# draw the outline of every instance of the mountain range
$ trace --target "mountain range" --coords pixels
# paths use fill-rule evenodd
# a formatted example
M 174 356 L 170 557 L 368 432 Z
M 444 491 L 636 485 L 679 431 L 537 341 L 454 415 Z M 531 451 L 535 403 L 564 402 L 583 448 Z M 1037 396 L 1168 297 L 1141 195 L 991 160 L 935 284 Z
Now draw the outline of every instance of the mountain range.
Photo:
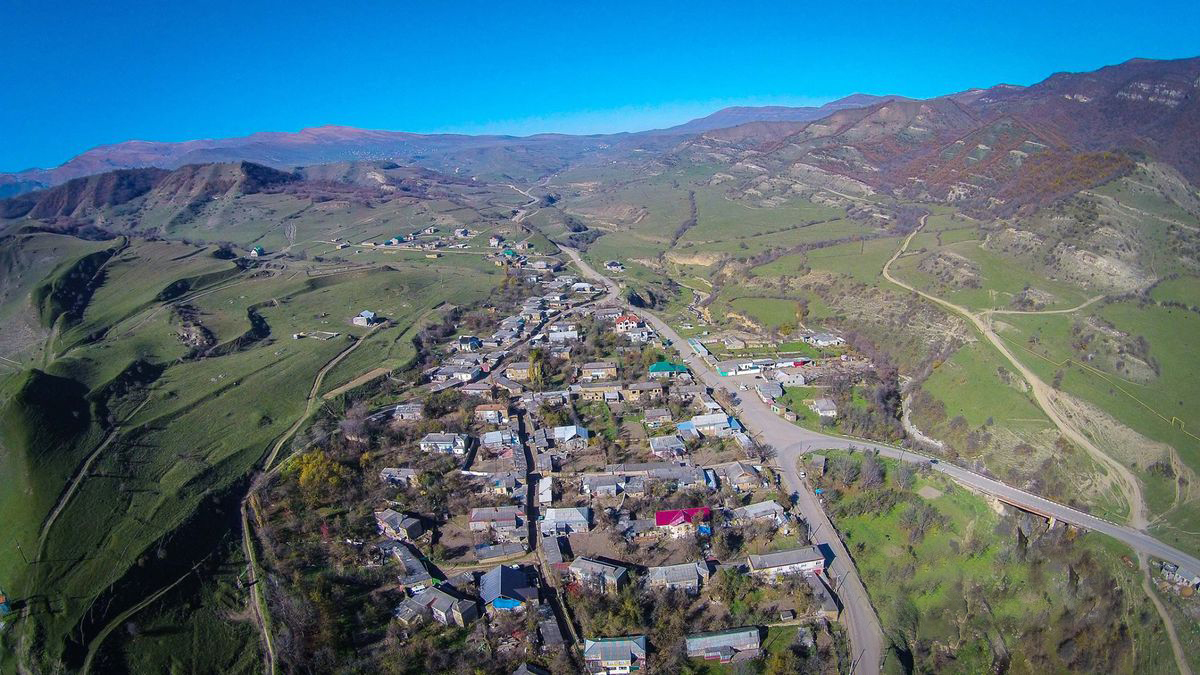
M 563 134 L 538 134 L 524 137 L 496 135 L 431 134 L 370 130 L 339 126 L 322 126 L 294 132 L 261 132 L 242 137 L 175 142 L 131 141 L 95 147 L 56 167 L 0 174 L 0 198 L 62 184 L 69 180 L 113 170 L 150 167 L 172 169 L 189 164 L 247 161 L 280 168 L 344 161 L 392 160 L 430 166 L 437 169 L 475 173 L 495 173 L 495 167 L 526 167 L 534 173 L 553 171 L 567 161 L 608 150 L 659 149 L 672 145 L 678 136 L 760 121 L 811 121 L 840 110 L 869 105 L 890 98 L 857 94 L 816 107 L 731 107 L 674 127 L 643 132 L 579 136 Z
M 942 199 L 972 197 L 1017 203 L 1028 197 L 1064 194 L 1125 170 L 1133 159 L 1146 155 L 1171 165 L 1192 182 L 1200 182 L 1200 57 L 1170 61 L 1139 59 L 1085 73 L 1059 73 L 1029 87 L 1003 84 L 924 100 L 857 94 L 817 107 L 733 107 L 671 128 L 633 133 L 580 136 L 547 133 L 523 137 L 489 135 L 419 134 L 328 126 L 293 132 L 265 132 L 237 138 L 177 142 L 132 141 L 94 148 L 55 168 L 0 174 L 0 196 L 16 195 L 113 170 L 141 168 L 174 169 L 191 164 L 249 162 L 286 171 L 332 162 L 385 161 L 424 167 L 446 174 L 510 180 L 533 180 L 581 161 L 606 162 L 646 153 L 656 157 L 684 156 L 751 166 L 766 172 L 820 172 L 876 190 Z

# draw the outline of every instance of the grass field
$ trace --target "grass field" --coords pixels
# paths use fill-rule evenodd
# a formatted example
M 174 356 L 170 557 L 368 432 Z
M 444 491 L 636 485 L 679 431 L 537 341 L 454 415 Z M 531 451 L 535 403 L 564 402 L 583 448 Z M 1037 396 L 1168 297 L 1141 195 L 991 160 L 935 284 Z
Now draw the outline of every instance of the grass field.
M 1140 572 L 1128 561 L 1133 554 L 1119 543 L 1099 535 L 1058 532 L 1042 533 L 1037 524 L 995 513 L 984 499 L 960 488 L 942 474 L 919 474 L 908 488 L 898 483 L 896 462 L 884 460 L 886 475 L 883 488 L 865 489 L 859 484 L 839 488 L 843 494 L 830 508 L 835 523 L 852 554 L 888 636 L 918 652 L 929 644 L 951 645 L 956 657 L 938 672 L 985 672 L 993 667 L 992 635 L 1002 640 L 1011 659 L 1010 672 L 1047 672 L 1069 668 L 1066 660 L 1084 651 L 1122 672 L 1156 672 L 1174 666 L 1161 621 L 1140 587 Z M 1118 588 L 1117 600 L 1098 609 L 1094 592 L 1111 593 Z M 1090 589 L 1076 595 L 1069 586 L 1068 566 L 1080 576 L 1078 586 Z M 885 671 L 901 672 L 895 652 L 889 652 Z M 1074 635 L 1077 651 L 1059 651 L 1063 638 Z M 898 502 L 879 501 L 884 488 L 899 496 Z M 1117 634 L 1128 634 L 1132 646 L 1110 642 Z M 919 537 L 910 534 L 919 521 L 930 522 Z M 1018 526 L 1031 539 L 1026 549 L 1019 543 Z M 1093 615 L 1077 624 L 1076 611 L 1095 611 Z M 829 452 L 830 459 L 856 461 L 843 453 Z M 927 663 L 927 655 L 917 657 L 920 663 Z M 873 504 L 892 504 L 879 510 Z M 909 514 L 929 512 L 916 518 Z
M 818 399 L 825 395 L 824 388 L 820 387 L 785 387 L 784 400 L 788 408 L 797 415 L 797 424 L 810 429 L 820 429 L 820 417 L 810 409 L 806 401 Z
M 994 423 L 1036 429 L 1049 428 L 1051 424 L 1028 392 L 1024 391 L 1019 378 L 1002 378 L 999 371 L 1004 363 L 989 345 L 973 342 L 960 349 L 948 360 L 935 369 L 923 386 L 938 399 L 946 403 L 948 416 L 962 415 L 972 427 L 983 426 L 990 418 Z
M 367 331 L 349 324 L 350 317 L 368 307 L 397 324 L 378 332 L 326 377 L 325 391 L 381 365 L 402 366 L 412 358 L 413 326 L 436 307 L 477 302 L 500 280 L 501 270 L 474 256 L 466 266 L 450 260 L 396 259 L 370 272 L 327 273 L 328 267 L 300 261 L 269 274 L 246 274 L 211 255 L 212 248 L 171 242 L 136 240 L 108 262 L 77 323 L 60 328 L 53 352 L 41 363 L 45 375 L 5 380 L 1 431 L 8 451 L 0 455 L 0 504 L 11 540 L 22 546 L 0 548 L 0 580 L 13 597 L 28 606 L 32 616 L 6 632 L 4 639 L 36 635 L 45 643 L 37 662 L 46 666 L 78 650 L 67 650 L 68 635 L 88 641 L 104 620 L 165 585 L 221 533 L 196 530 L 207 521 L 195 515 L 228 508 L 213 504 L 240 495 L 240 481 L 262 460 L 265 450 L 304 413 L 315 372 Z M 222 640 L 222 649 L 237 644 L 239 628 L 224 625 L 215 615 L 181 615 L 166 607 L 151 623 L 157 626 L 183 621 L 193 640 Z M 219 352 L 197 359 L 179 336 L 180 320 L 164 296 L 196 309 L 196 319 L 211 331 Z M 109 435 L 113 438 L 93 459 L 39 544 L 40 526 L 85 459 Z M 124 646 L 129 664 L 169 663 L 169 653 L 145 649 L 147 642 L 135 640 Z M 240 670 L 257 668 L 257 655 L 213 651 L 214 668 Z M 328 329 L 343 334 L 333 340 L 291 339 L 292 333 Z M 264 328 L 248 341 L 237 340 L 252 327 L 246 310 L 254 307 Z M 170 534 L 184 531 L 197 533 L 177 541 Z M 0 670 L 10 670 L 12 663 L 0 657 Z M 81 254 L 87 247 L 62 247 Z M 27 566 L 21 553 L 38 562 Z
M 1046 304 L 1045 309 L 1059 309 L 1072 307 L 1082 303 L 1088 296 L 1086 291 L 1072 284 L 1046 278 L 1030 263 L 982 248 L 975 239 L 939 246 L 929 241 L 930 253 L 907 255 L 897 261 L 893 273 L 915 286 L 953 302 L 975 310 L 1005 308 L 1028 286 L 1051 295 L 1054 300 Z M 941 283 L 932 275 L 918 268 L 924 259 L 940 250 L 966 259 L 976 267 L 980 288 L 959 287 Z M 920 246 L 915 239 L 910 248 Z M 918 237 L 935 235 L 922 232 Z
M 1190 276 L 1186 276 L 1164 281 L 1156 285 L 1150 295 L 1159 302 L 1177 302 L 1194 307 L 1200 307 L 1200 277 Z
M 727 199 L 724 194 L 710 189 L 696 190 L 698 223 L 681 238 L 681 242 L 701 243 L 762 236 L 791 230 L 806 223 L 836 219 L 844 215 L 843 210 L 796 199 L 774 208 L 757 208 Z
M 878 285 L 883 266 L 899 246 L 901 241 L 898 236 L 847 243 L 812 251 L 807 254 L 807 263 L 811 269 L 845 275 L 861 283 L 872 285 Z
M 782 298 L 740 297 L 731 300 L 729 304 L 731 308 L 750 317 L 769 329 L 776 329 L 785 324 L 795 325 L 797 320 L 797 308 L 796 301 Z
M 867 235 L 876 231 L 871 226 L 848 219 L 838 219 L 809 225 L 793 227 L 786 230 L 740 236 L 732 236 L 719 240 L 681 242 L 680 250 L 711 253 L 725 253 L 735 257 L 747 257 L 770 249 L 785 248 L 840 239 L 856 235 L 860 236 Z M 738 232 L 742 227 L 731 228 L 729 232 Z
M 1200 363 L 1188 336 L 1200 334 L 1200 315 L 1186 310 L 1120 301 L 1088 308 L 1129 336 L 1142 336 L 1148 343 L 1150 356 L 1160 365 L 1157 376 L 1149 382 L 1136 382 L 1084 362 L 1072 346 L 1073 316 L 1005 316 L 1005 323 L 1014 328 L 1002 334 L 1015 348 L 1014 353 L 1048 382 L 1061 370 L 1063 390 L 1093 405 L 1121 424 L 1150 439 L 1173 447 L 1190 471 L 1200 471 L 1200 442 L 1193 435 L 1200 426 L 1196 403 L 1200 398 Z M 1200 537 L 1191 533 L 1200 508 L 1194 501 L 1177 502 L 1174 482 L 1146 474 L 1147 465 L 1162 458 L 1159 454 L 1141 452 L 1141 445 L 1122 438 L 1112 448 L 1125 463 L 1132 463 L 1145 484 L 1146 499 L 1153 512 L 1165 517 L 1156 527 L 1156 536 L 1192 552 L 1200 551 Z M 1029 337 L 1037 337 L 1037 344 L 1029 344 Z

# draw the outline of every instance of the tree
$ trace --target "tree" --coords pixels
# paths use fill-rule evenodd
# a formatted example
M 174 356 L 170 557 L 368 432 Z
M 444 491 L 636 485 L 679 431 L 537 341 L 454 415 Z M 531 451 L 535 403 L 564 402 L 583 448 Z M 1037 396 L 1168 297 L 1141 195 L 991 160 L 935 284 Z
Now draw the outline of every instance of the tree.
M 769 461 L 777 456 L 777 451 L 772 445 L 755 441 L 747 451 L 747 453 L 750 458 L 764 463 Z
M 328 457 L 325 452 L 317 450 L 302 455 L 299 459 L 299 477 L 298 482 L 308 501 L 313 504 L 326 503 L 341 494 L 342 488 L 350 482 L 351 472 L 344 466 Z
M 864 488 L 871 488 L 880 486 L 884 483 L 885 467 L 875 453 L 867 453 L 864 458 L 861 474 L 861 480 Z
M 346 413 L 345 418 L 339 423 L 339 427 L 347 439 L 356 442 L 362 442 L 365 438 L 365 434 L 368 417 L 368 408 L 366 402 L 361 400 L 354 403 Z
M 530 351 L 530 379 L 532 384 L 540 389 L 545 386 L 545 378 L 546 356 L 544 350 L 537 348 Z
M 768 675 L 791 675 L 800 672 L 800 659 L 790 647 L 776 652 L 767 660 L 766 667 L 764 672 Z

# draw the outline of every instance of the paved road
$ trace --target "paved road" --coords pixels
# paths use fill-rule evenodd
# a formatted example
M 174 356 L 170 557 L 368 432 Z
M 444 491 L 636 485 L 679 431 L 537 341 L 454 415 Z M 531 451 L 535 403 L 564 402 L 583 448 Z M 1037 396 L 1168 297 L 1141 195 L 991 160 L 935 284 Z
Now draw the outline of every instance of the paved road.
M 756 396 L 746 396 L 738 420 L 761 441 L 774 446 L 779 452 L 778 459 L 783 477 L 789 489 L 797 495 L 796 506 L 809 526 L 814 541 L 821 541 L 822 536 L 834 557 L 828 569 L 844 608 L 844 616 L 850 640 L 855 673 L 870 674 L 879 673 L 882 659 L 883 637 L 880 623 L 850 556 L 834 532 L 834 528 L 812 491 L 806 487 L 796 467 L 805 434 L 812 434 L 811 442 L 822 436 L 786 422 L 771 412 Z M 685 342 L 668 324 L 648 313 L 641 314 L 658 332 L 679 346 L 685 360 L 699 379 L 714 390 L 723 389 L 737 396 L 736 384 L 714 372 L 707 364 L 688 350 Z M 601 281 L 609 288 L 609 298 L 619 298 L 620 291 L 614 282 L 597 272 L 581 259 L 576 251 L 564 248 L 585 276 Z
M 662 334 L 680 347 L 686 361 L 705 384 L 716 390 L 724 390 L 741 398 L 739 420 L 759 441 L 775 447 L 780 468 L 789 487 L 800 495 L 798 505 L 816 537 L 833 529 L 815 497 L 797 474 L 796 464 L 803 454 L 813 450 L 853 448 L 878 451 L 883 457 L 929 465 L 931 458 L 905 449 L 867 441 L 833 436 L 799 427 L 777 416 L 751 392 L 738 392 L 739 378 L 718 376 L 704 361 L 686 349 L 684 340 L 668 325 L 657 317 L 643 311 L 642 316 Z M 966 486 L 1024 508 L 1050 515 L 1061 521 L 1108 535 L 1126 544 L 1139 553 L 1178 564 L 1187 573 L 1200 575 L 1200 560 L 1160 541 L 1138 529 L 1111 522 L 1038 496 L 952 464 L 940 462 L 929 466 Z M 852 562 L 837 538 L 833 537 L 827 542 L 836 557 L 829 570 L 841 583 L 840 596 L 846 608 L 848 629 L 856 656 L 861 662 L 858 672 L 877 671 L 882 652 L 882 639 L 878 619 L 870 605 Z M 574 250 L 564 249 L 585 275 L 604 282 L 610 288 L 610 297 L 619 297 L 619 290 L 614 283 L 583 262 Z

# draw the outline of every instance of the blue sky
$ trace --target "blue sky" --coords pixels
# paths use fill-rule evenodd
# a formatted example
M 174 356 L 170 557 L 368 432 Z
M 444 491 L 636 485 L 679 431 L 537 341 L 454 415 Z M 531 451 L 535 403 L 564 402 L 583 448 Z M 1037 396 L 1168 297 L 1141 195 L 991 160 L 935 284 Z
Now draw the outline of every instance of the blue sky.
M 93 2 L 8 0 L 0 12 L 0 171 L 55 165 L 93 146 L 130 139 L 180 140 L 334 124 L 395 130 L 530 133 L 541 131 L 602 132 L 669 126 L 732 104 L 812 104 L 858 91 L 924 97 L 1003 82 L 1031 84 L 1056 71 L 1092 69 L 1133 57 L 1172 58 L 1200 55 L 1200 2 L 1011 2 L 993 10 L 990 3 L 905 3 L 599 2 L 595 3 L 341 2 Z

